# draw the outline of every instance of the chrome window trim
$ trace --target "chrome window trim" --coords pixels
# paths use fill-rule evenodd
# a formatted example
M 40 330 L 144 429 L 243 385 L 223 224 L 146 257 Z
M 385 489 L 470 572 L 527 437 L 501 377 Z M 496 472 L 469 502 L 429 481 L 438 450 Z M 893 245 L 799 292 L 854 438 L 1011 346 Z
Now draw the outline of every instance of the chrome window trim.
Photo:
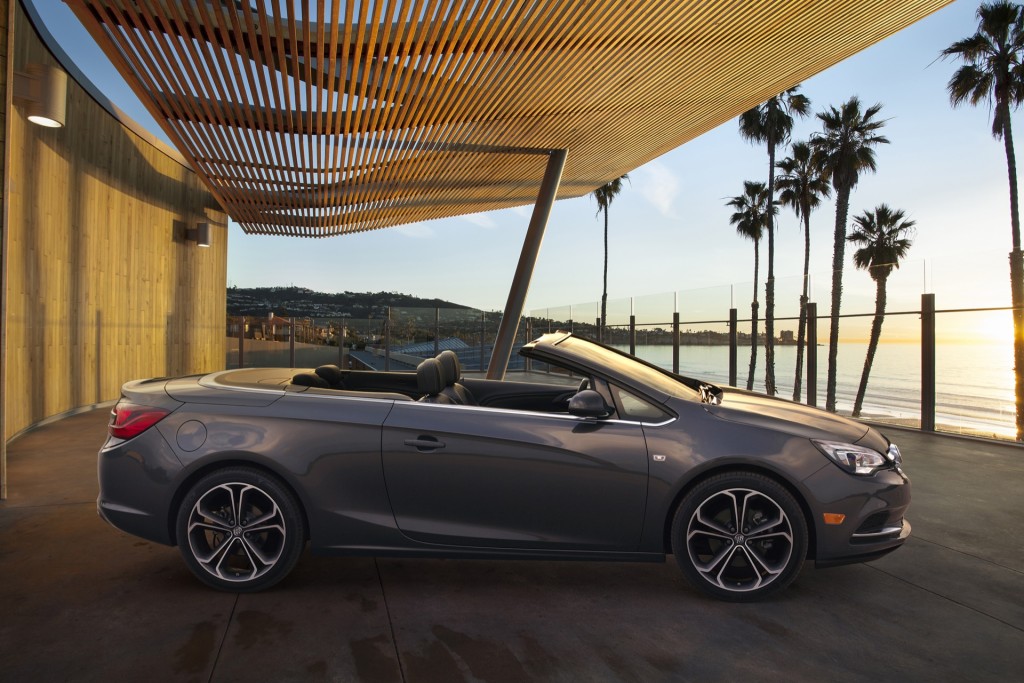
M 529 415 L 571 421 L 576 423 L 585 422 L 596 422 L 600 424 L 624 424 L 642 426 L 662 426 L 670 423 L 677 418 L 672 418 L 664 422 L 658 423 L 646 423 L 633 420 L 609 419 L 600 419 L 586 418 L 565 414 L 539 411 L 521 410 L 502 408 L 494 408 L 486 406 L 476 406 L 452 404 L 439 404 L 414 401 L 412 402 L 394 402 L 397 404 L 403 405 L 419 406 L 430 409 L 444 409 L 453 408 L 461 410 L 482 411 L 491 414 L 497 413 L 513 415 Z

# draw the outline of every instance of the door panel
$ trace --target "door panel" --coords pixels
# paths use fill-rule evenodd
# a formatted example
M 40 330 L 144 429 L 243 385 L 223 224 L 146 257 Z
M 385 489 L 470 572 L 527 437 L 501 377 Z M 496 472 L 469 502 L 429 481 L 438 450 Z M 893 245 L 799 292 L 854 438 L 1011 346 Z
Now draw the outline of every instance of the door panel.
M 410 538 L 430 543 L 511 548 L 559 548 L 632 550 L 638 546 L 643 519 L 648 469 L 645 441 L 640 425 L 615 421 L 589 422 L 573 417 L 473 407 L 397 402 L 384 425 L 382 452 L 387 489 L 399 528 Z
M 571 384 L 565 383 L 544 384 L 464 378 L 462 383 L 473 395 L 478 404 L 486 407 L 543 412 L 566 412 L 568 400 L 576 391 L 581 379 L 576 377 Z

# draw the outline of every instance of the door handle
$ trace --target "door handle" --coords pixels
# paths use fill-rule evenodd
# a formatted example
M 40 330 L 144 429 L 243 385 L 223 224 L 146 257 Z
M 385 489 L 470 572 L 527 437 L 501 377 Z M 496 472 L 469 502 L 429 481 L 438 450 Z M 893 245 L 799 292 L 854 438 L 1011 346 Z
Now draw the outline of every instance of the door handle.
M 426 452 L 444 448 L 445 444 L 433 437 L 425 436 L 415 439 L 406 439 L 404 442 L 405 445 L 414 447 L 421 452 Z

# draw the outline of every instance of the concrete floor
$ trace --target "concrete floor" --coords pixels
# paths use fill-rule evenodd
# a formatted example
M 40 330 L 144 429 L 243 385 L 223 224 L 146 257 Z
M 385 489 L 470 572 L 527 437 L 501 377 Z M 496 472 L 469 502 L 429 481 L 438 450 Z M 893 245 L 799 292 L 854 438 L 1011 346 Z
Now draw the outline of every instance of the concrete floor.
M 23 436 L 9 447 L 9 500 L 0 504 L 0 680 L 7 681 L 490 681 L 1019 681 L 1024 679 L 1024 534 L 1021 530 L 1024 448 L 888 429 L 903 450 L 915 490 L 910 516 L 915 533 L 903 549 L 873 564 L 816 570 L 809 563 L 794 585 L 770 602 L 742 606 L 707 600 L 687 586 L 673 562 L 658 564 L 304 558 L 286 582 L 263 594 L 237 596 L 208 590 L 189 574 L 175 549 L 148 543 L 113 530 L 96 516 L 95 453 L 105 437 L 106 409 L 65 419 Z

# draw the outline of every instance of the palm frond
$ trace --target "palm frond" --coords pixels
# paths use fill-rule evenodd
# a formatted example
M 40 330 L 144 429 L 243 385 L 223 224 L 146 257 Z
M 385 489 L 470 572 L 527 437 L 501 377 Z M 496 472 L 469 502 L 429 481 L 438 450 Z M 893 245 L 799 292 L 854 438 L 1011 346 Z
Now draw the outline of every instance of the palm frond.
M 911 237 L 916 223 L 912 220 L 906 219 L 904 211 L 900 209 L 894 210 L 884 203 L 877 206 L 874 211 L 867 211 L 853 218 L 855 229 L 846 239 L 851 242 L 862 246 L 853 253 L 854 264 L 861 269 L 868 270 L 872 278 L 877 280 L 887 278 L 893 269 L 899 269 L 900 261 L 906 256 L 912 243 Z

